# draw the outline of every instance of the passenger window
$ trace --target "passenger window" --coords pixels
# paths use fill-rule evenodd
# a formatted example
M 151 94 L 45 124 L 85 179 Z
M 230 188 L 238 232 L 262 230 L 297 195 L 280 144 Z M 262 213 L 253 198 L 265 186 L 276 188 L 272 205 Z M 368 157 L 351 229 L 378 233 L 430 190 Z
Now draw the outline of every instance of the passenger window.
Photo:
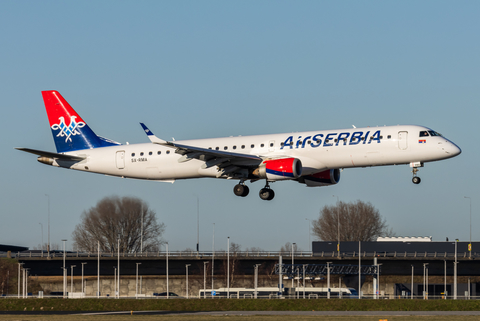
M 224 146 L 224 150 L 227 150 L 229 148 L 226 146 Z
M 272 143 L 270 143 L 270 147 L 273 147 L 275 145 Z
M 150 155 L 154 154 L 150 151 L 149 154 Z
M 429 136 L 428 132 L 426 131 L 421 131 L 419 135 L 419 137 L 425 137 Z
M 327 139 L 326 138 L 325 143 L 328 143 L 329 141 L 329 139 Z
M 255 145 L 253 144 L 251 144 L 251 148 L 254 148 Z
M 166 153 L 169 154 L 170 154 L 170 150 L 167 150 Z
M 140 156 L 143 156 L 145 154 L 142 152 L 141 151 Z
M 337 142 L 339 140 L 335 139 L 334 138 L 334 142 Z
M 380 139 L 383 139 L 383 136 L 380 136 Z
M 391 135 L 389 135 L 388 134 L 387 139 L 391 139 Z
M 262 149 L 264 146 L 264 144 L 259 145 L 261 146 Z
M 161 151 L 157 151 L 157 155 L 160 155 L 161 153 Z
M 308 144 L 310 145 L 311 143 L 310 139 L 307 143 Z
M 219 149 L 219 147 L 214 148 L 218 151 Z
M 135 153 L 132 153 L 131 156 L 134 157 L 135 155 Z
M 245 145 L 242 145 L 241 148 L 244 149 L 245 149 Z
M 236 148 L 235 144 L 233 147 L 234 151 Z

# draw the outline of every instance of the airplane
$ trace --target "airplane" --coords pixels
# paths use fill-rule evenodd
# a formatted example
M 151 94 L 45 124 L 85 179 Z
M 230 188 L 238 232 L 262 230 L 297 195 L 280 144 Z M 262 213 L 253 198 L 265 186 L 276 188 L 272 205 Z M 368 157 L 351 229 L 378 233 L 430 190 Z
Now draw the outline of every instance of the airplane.
M 409 164 L 412 169 L 414 184 L 419 184 L 421 180 L 417 175 L 419 169 L 426 163 L 455 157 L 461 153 L 461 149 L 454 143 L 432 129 L 423 126 L 405 125 L 328 130 L 278 134 L 170 141 L 163 140 L 154 135 L 144 123 L 140 123 L 150 142 L 137 144 L 122 144 L 95 134 L 87 124 L 62 96 L 58 91 L 50 90 L 42 93 L 57 153 L 25 148 L 16 149 L 37 155 L 40 163 L 59 167 L 126 178 L 152 180 L 172 183 L 176 180 L 211 177 L 239 181 L 234 187 L 234 194 L 241 197 L 247 196 L 250 192 L 246 182 L 265 181 L 265 186 L 260 189 L 259 195 L 262 200 L 272 200 L 275 194 L 269 183 L 287 180 L 296 181 L 309 187 L 333 185 L 339 183 L 341 170 L 348 168 Z

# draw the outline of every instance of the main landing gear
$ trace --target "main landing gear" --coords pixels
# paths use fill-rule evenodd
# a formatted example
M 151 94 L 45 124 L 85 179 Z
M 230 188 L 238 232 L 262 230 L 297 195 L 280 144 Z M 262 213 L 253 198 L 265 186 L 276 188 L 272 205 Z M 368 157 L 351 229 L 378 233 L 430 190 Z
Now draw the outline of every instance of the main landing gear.
M 272 190 L 267 182 L 265 186 L 265 187 L 260 190 L 259 195 L 262 200 L 271 200 L 274 198 L 275 194 L 273 190 Z M 243 181 L 240 182 L 240 183 L 234 186 L 234 194 L 237 196 L 244 197 L 248 195 L 249 193 L 249 187 L 245 185 Z
M 412 181 L 414 184 L 419 184 L 421 182 L 421 178 L 417 176 L 417 172 L 419 171 L 417 167 L 413 167 L 412 174 L 413 172 L 413 176 Z

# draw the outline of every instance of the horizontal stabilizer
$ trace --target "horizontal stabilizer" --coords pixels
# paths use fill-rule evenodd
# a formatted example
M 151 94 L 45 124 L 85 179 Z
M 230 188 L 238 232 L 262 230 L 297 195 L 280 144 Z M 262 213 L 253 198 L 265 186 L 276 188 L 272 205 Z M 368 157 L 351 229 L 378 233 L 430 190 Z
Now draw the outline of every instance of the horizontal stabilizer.
M 71 155 L 61 154 L 44 151 L 26 148 L 15 148 L 15 149 L 26 152 L 41 156 L 52 158 L 54 158 L 63 160 L 80 161 L 85 159 L 85 157 Z

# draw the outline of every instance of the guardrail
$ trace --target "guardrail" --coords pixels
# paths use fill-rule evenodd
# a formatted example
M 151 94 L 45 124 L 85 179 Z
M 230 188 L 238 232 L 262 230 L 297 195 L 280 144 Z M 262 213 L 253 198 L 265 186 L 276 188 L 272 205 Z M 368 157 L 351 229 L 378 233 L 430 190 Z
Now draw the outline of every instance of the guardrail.
M 453 259 L 456 253 L 446 252 L 363 252 L 359 255 L 364 258 L 371 258 L 375 257 L 382 258 L 449 258 Z M 334 258 L 338 257 L 343 258 L 358 258 L 358 252 L 342 252 L 338 253 L 337 251 L 313 253 L 309 251 L 303 251 L 294 253 L 294 258 Z M 230 252 L 230 257 L 255 258 L 269 258 L 282 256 L 285 257 L 292 257 L 291 252 L 271 251 L 240 251 L 236 252 Z M 215 256 L 216 257 L 227 257 L 228 253 L 225 251 L 206 252 L 186 251 L 169 251 L 167 255 L 171 258 L 202 258 Z M 11 258 L 63 258 L 64 254 L 62 251 L 52 251 L 49 253 L 46 251 L 25 251 L 21 252 L 11 253 Z M 167 253 L 162 250 L 157 252 L 129 253 L 120 252 L 120 256 L 125 258 L 134 257 L 154 258 L 159 257 L 166 257 Z M 79 257 L 98 257 L 98 253 L 94 252 L 66 251 L 65 256 L 69 258 Z M 119 255 L 115 252 L 101 252 L 99 256 L 103 258 L 110 257 L 116 257 Z M 463 259 L 470 258 L 470 253 L 466 252 L 461 252 L 456 254 L 458 259 Z M 480 253 L 474 252 L 471 255 L 472 258 L 480 258 Z M 0 253 L 0 257 L 7 257 L 7 253 Z

